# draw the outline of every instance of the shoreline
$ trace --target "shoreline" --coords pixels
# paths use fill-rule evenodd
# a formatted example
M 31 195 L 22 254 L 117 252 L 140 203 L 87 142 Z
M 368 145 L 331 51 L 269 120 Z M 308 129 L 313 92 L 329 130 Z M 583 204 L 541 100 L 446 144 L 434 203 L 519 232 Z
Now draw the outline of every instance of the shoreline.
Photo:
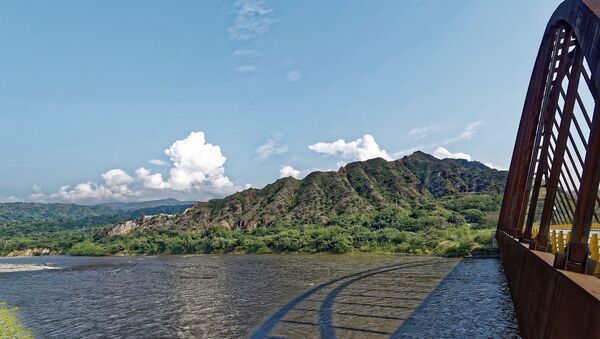
M 108 258 L 113 257 L 117 258 L 130 257 L 148 258 L 165 257 L 174 257 L 219 256 L 267 256 L 271 255 L 280 256 L 297 256 L 301 255 L 310 256 L 317 256 L 321 255 L 334 256 L 368 256 L 372 255 L 379 256 L 394 256 L 429 257 L 451 258 L 472 259 L 477 259 L 498 258 L 498 252 L 478 251 L 476 250 L 466 255 L 454 256 L 448 256 L 436 255 L 432 253 L 410 253 L 400 252 L 378 251 L 356 252 L 339 253 L 327 252 L 276 252 L 256 253 L 238 252 L 216 253 L 190 253 L 170 254 L 166 253 L 148 254 L 131 254 L 127 253 L 95 256 L 93 255 L 75 255 L 54 253 L 42 255 L 32 255 L 4 256 L 0 255 L 0 260 L 7 259 L 24 259 L 38 257 L 69 257 Z M 0 263 L 0 273 L 2 272 L 1 267 L 4 263 Z M 23 264 L 26 265 L 42 265 L 40 264 Z
M 185 253 L 173 254 L 167 253 L 145 254 L 124 253 L 120 254 L 100 255 L 75 255 L 55 253 L 40 255 L 0 255 L 0 259 L 18 259 L 40 257 L 95 257 L 99 258 L 104 257 L 172 257 L 180 256 L 184 257 L 205 256 L 243 256 L 248 255 L 252 256 L 257 255 L 259 256 L 264 255 L 329 255 L 335 256 L 352 255 L 371 255 L 394 256 L 428 256 L 441 257 L 443 256 L 425 253 L 409 253 L 397 252 L 374 251 L 370 252 L 350 252 L 344 253 L 322 252 L 271 252 L 259 253 L 237 252 L 215 253 Z

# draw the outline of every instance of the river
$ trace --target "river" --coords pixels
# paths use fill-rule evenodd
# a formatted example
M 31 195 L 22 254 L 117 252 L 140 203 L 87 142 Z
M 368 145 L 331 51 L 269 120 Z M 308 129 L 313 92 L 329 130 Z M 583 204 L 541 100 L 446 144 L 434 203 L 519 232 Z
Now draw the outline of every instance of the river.
M 519 337 L 513 309 L 501 266 L 496 259 L 453 259 L 418 256 L 364 255 L 200 255 L 196 256 L 122 257 L 79 257 L 57 256 L 0 259 L 0 265 L 45 265 L 56 269 L 35 270 L 0 273 L 0 299 L 12 306 L 19 306 L 20 319 L 38 338 L 212 338 L 269 337 L 412 338 Z

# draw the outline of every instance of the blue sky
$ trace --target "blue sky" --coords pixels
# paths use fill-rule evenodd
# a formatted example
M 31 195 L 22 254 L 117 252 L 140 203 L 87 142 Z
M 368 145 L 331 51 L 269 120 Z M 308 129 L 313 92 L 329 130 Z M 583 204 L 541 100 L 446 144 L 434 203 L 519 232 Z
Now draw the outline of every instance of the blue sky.
M 418 149 L 444 157 L 464 157 L 501 167 L 508 167 L 527 84 L 546 22 L 560 1 L 475 0 L 283 1 L 0 1 L 0 200 L 65 201 L 88 203 L 111 200 L 139 200 L 168 197 L 203 200 L 224 195 L 251 185 L 258 188 L 286 174 L 301 177 L 312 170 L 335 170 L 345 163 L 377 156 L 393 159 Z

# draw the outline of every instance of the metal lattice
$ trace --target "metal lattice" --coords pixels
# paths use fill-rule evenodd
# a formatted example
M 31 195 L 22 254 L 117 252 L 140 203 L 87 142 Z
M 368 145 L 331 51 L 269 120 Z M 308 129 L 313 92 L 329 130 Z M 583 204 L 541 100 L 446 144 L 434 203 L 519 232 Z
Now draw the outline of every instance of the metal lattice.
M 499 229 L 526 242 L 531 242 L 534 249 L 546 249 L 550 229 L 554 227 L 567 227 L 571 229 L 571 241 L 567 246 L 566 267 L 581 271 L 587 260 L 587 244 L 592 224 L 600 224 L 600 197 L 598 193 L 600 177 L 600 121 L 597 90 L 600 78 L 595 70 L 599 67 L 600 55 L 600 1 L 584 0 L 569 0 L 560 5 L 547 26 L 534 68 L 524 107 L 514 150 L 499 223 Z M 534 227 L 536 236 L 532 238 Z

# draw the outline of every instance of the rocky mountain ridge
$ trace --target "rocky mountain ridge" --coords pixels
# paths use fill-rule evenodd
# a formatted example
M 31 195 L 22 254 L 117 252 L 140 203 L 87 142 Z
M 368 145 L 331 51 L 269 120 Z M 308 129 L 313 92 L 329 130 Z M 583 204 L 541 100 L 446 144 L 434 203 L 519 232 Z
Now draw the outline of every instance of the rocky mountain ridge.
M 507 172 L 492 169 L 478 162 L 459 159 L 438 159 L 428 154 L 419 151 L 394 161 L 389 161 L 379 158 L 350 163 L 335 172 L 312 172 L 301 180 L 290 177 L 280 179 L 260 189 L 247 189 L 224 198 L 197 203 L 180 214 L 174 215 L 160 215 L 141 218 L 126 225 L 122 224 L 111 230 L 111 234 L 123 234 L 138 229 L 161 229 L 194 230 L 220 226 L 232 229 L 243 229 L 274 225 L 278 223 L 291 224 L 325 224 L 333 218 L 340 216 L 386 209 L 413 209 L 419 205 L 436 203 L 437 199 L 460 193 L 503 193 Z

